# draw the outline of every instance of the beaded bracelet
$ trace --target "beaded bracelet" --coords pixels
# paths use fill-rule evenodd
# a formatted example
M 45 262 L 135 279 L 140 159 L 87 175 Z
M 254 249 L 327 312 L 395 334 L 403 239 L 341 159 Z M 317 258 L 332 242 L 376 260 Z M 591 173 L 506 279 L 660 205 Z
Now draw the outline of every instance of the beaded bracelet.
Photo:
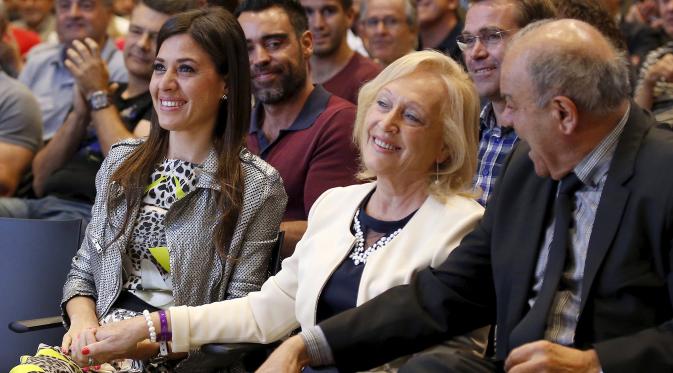
M 145 318 L 146 322 L 149 332 L 150 341 L 153 343 L 157 343 L 157 336 L 155 327 L 151 318 L 150 313 L 146 308 L 142 313 Z

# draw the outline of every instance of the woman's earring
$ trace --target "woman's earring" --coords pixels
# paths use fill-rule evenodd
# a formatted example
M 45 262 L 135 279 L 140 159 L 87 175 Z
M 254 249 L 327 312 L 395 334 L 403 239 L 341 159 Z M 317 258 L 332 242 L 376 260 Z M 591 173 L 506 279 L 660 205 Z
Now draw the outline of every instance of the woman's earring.
M 228 98 L 226 94 L 223 94 L 221 97 L 221 101 L 226 101 Z
M 436 162 L 436 173 L 435 182 L 434 180 L 435 185 L 439 185 L 439 164 L 440 163 Z

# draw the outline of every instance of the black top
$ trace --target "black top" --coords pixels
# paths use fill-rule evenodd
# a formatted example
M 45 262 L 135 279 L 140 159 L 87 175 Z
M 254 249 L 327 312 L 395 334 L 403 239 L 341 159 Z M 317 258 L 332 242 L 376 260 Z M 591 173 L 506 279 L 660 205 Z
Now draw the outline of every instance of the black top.
M 325 285 L 322 291 L 318 302 L 316 322 L 320 322 L 332 316 L 356 306 L 359 285 L 366 262 L 356 266 L 352 260 L 347 255 L 342 262 L 332 275 Z M 366 238 L 367 232 L 369 230 L 388 236 L 398 229 L 402 229 L 415 213 L 415 211 L 399 221 L 384 221 L 376 219 L 370 216 L 365 212 L 365 208 L 373 192 L 373 189 L 365 198 L 361 204 L 359 210 L 359 217 L 361 228 Z M 354 219 L 350 229 L 354 234 Z

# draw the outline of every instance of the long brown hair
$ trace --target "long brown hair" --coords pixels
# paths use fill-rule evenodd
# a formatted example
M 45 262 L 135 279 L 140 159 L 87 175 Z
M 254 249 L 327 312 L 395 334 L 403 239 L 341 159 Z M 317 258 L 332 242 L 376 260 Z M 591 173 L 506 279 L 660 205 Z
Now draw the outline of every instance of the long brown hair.
M 159 31 L 157 43 L 157 53 L 165 40 L 176 35 L 187 34 L 211 57 L 218 72 L 225 79 L 228 89 L 228 99 L 220 102 L 213 137 L 213 144 L 218 156 L 218 167 L 215 177 L 220 187 L 217 199 L 218 208 L 223 214 L 223 218 L 216 224 L 214 241 L 216 249 L 222 257 L 226 257 L 232 234 L 242 206 L 243 178 L 239 156 L 244 144 L 250 121 L 250 75 L 246 44 L 244 34 L 236 19 L 226 10 L 216 7 L 212 8 L 194 10 L 176 15 L 167 20 Z M 149 137 L 128 156 L 111 176 L 108 199 L 108 217 L 124 200 L 126 204 L 126 215 L 118 233 L 117 238 L 127 230 L 132 212 L 139 208 L 147 185 L 155 168 L 166 156 L 168 149 L 169 131 L 160 127 L 156 114 L 153 112 Z

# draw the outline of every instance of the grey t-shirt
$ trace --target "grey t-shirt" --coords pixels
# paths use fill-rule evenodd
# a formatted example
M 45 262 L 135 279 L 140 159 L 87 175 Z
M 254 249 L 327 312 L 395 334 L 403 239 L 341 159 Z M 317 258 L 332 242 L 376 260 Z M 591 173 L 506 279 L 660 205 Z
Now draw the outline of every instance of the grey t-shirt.
M 10 77 L 4 72 L 0 70 L 0 142 L 21 146 L 30 150 L 36 152 L 42 143 L 42 123 L 41 112 L 37 102 L 28 88 L 16 80 Z

